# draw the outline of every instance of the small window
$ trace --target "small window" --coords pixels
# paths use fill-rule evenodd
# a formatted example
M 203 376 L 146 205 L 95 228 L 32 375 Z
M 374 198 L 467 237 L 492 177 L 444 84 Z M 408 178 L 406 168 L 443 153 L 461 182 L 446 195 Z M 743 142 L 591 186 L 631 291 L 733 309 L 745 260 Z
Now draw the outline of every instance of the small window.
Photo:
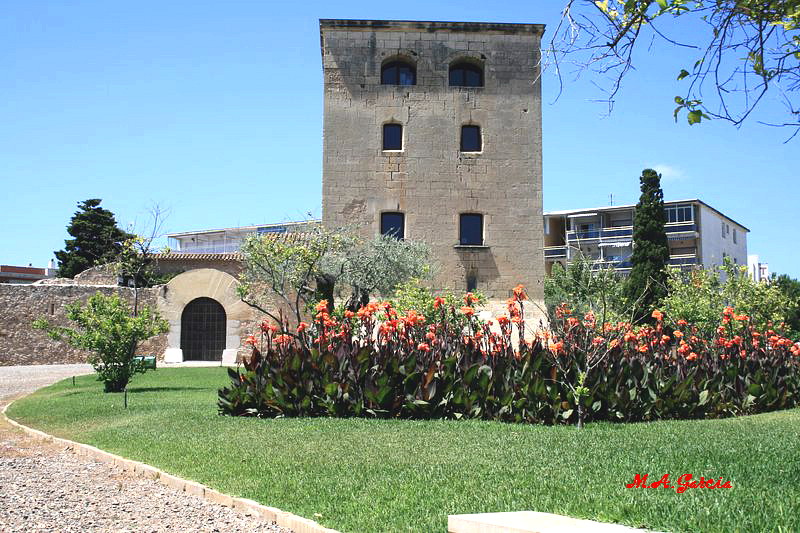
M 735 228 L 733 231 L 733 242 L 734 244 L 737 243 L 737 231 Z
M 398 212 L 386 212 L 381 214 L 381 234 L 384 235 L 394 237 L 400 240 L 404 240 L 404 213 Z
M 392 150 L 397 151 L 402 150 L 402 125 L 398 124 L 384 124 L 383 129 L 383 150 Z
M 398 85 L 407 86 L 416 85 L 416 70 L 414 66 L 408 63 L 400 61 L 394 61 L 388 63 L 382 67 L 381 74 L 381 84 L 386 85 Z
M 483 71 L 482 68 L 474 64 L 466 62 L 461 62 L 451 66 L 449 70 L 449 85 L 461 87 L 482 87 L 484 83 Z
M 460 150 L 463 152 L 480 152 L 482 149 L 480 126 L 464 125 L 461 130 Z
M 483 216 L 480 214 L 460 214 L 459 243 L 462 245 L 483 245 Z
M 726 234 L 726 231 L 725 224 L 723 221 L 721 224 L 722 234 L 722 238 L 725 238 Z

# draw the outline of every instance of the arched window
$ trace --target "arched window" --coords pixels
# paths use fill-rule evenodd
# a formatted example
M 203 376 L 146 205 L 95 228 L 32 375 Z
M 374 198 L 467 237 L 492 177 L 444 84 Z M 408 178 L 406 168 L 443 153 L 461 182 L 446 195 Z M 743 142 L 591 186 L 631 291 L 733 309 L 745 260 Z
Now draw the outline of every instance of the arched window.
M 382 68 L 381 73 L 381 84 L 386 85 L 398 85 L 405 86 L 416 85 L 416 69 L 413 65 L 406 62 L 397 60 L 386 63 Z
M 482 87 L 484 83 L 483 69 L 479 66 L 473 63 L 467 62 L 459 62 L 451 65 L 449 71 L 449 85 L 463 87 Z

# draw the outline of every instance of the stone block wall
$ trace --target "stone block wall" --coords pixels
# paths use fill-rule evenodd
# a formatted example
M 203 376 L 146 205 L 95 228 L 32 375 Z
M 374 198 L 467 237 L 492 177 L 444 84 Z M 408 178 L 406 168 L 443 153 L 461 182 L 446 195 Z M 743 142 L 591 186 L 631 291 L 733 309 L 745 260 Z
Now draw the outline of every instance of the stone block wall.
M 321 34 L 324 87 L 323 222 L 329 227 L 357 224 L 365 235 L 378 235 L 382 212 L 397 211 L 405 214 L 405 238 L 427 242 L 441 268 L 435 289 L 466 290 L 468 275 L 477 277 L 477 288 L 493 299 L 505 299 L 516 284 L 525 284 L 532 298 L 542 301 L 544 269 L 543 246 L 541 136 L 541 94 L 539 76 L 541 25 L 386 21 L 321 20 Z M 482 66 L 484 73 L 484 87 L 449 87 L 450 64 L 462 60 Z M 483 214 L 485 247 L 458 246 L 460 213 Z M 416 85 L 381 85 L 381 65 L 398 58 L 416 66 Z M 482 131 L 482 152 L 459 152 L 461 125 L 479 125 Z M 403 150 L 382 151 L 382 126 L 389 122 L 403 125 Z
M 132 302 L 132 290 L 121 287 L 95 286 L 72 284 L 22 285 L 0 284 L 0 365 L 62 364 L 86 362 L 88 353 L 71 347 L 65 343 L 52 340 L 42 331 L 33 329 L 30 324 L 36 319 L 42 317 L 57 325 L 67 326 L 71 323 L 66 317 L 66 306 L 78 300 L 85 301 L 93 294 L 98 291 L 107 295 L 117 293 Z M 162 355 L 166 346 L 166 335 L 160 335 L 141 345 L 138 353 Z M 140 289 L 140 302 L 144 305 L 155 305 L 156 289 Z

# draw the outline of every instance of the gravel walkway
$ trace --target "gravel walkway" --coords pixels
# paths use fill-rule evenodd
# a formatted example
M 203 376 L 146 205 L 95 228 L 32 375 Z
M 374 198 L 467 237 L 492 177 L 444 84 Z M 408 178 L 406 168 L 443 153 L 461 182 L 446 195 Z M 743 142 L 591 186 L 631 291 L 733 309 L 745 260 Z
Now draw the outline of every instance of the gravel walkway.
M 286 529 L 247 517 L 226 507 L 208 502 L 204 499 L 174 490 L 152 480 L 131 477 L 109 464 L 95 462 L 62 450 L 52 445 L 34 441 L 2 420 L 0 424 L 0 531 L 5 532 L 135 532 L 192 531 L 215 532 L 290 532 Z M 0 367 L 0 409 L 12 398 L 63 378 L 92 372 L 88 365 L 43 365 L 19 367 Z

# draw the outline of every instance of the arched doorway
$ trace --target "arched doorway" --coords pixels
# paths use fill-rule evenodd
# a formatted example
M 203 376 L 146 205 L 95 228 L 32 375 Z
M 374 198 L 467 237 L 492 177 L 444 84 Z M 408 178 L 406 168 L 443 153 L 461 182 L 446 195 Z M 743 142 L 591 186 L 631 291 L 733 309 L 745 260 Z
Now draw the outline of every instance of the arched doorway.
M 193 300 L 186 305 L 181 316 L 181 339 L 180 343 L 184 360 L 221 361 L 223 352 L 226 347 L 226 314 L 222 305 L 214 299 L 206 297 L 201 297 Z

